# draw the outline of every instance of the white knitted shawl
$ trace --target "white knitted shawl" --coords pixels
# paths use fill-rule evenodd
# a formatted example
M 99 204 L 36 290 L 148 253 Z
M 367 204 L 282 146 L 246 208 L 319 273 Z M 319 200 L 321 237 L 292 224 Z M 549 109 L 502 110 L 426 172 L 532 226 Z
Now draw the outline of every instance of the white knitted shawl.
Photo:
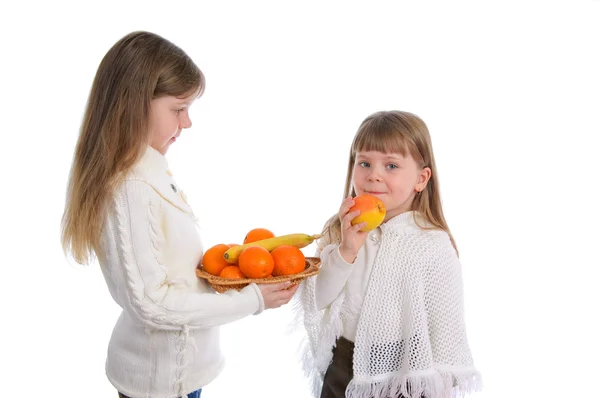
M 346 398 L 382 398 L 403 396 L 409 398 L 443 398 L 460 395 L 480 389 L 480 376 L 474 367 L 467 340 L 463 312 L 463 296 L 461 266 L 448 235 L 444 231 L 419 229 L 412 216 L 405 213 L 381 225 L 381 242 L 361 309 L 353 309 L 344 291 L 323 311 L 317 311 L 315 295 L 316 276 L 303 283 L 297 306 L 299 318 L 295 322 L 303 322 L 307 332 L 308 340 L 304 347 L 303 368 L 313 383 L 313 393 L 318 398 L 324 374 L 332 359 L 332 348 L 342 332 L 344 315 L 349 311 L 360 311 L 356 336 L 353 361 L 353 377 L 346 390 Z

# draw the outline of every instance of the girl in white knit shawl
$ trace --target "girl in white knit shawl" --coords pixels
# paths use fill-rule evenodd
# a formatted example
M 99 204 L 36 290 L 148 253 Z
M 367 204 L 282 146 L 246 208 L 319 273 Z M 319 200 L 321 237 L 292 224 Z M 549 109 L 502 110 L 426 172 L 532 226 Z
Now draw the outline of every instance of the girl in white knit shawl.
M 366 118 L 360 126 L 351 147 L 344 198 L 339 211 L 325 224 L 319 253 L 322 263 L 320 274 L 304 282 L 298 296 L 301 319 L 307 331 L 308 341 L 304 355 L 305 370 L 312 377 L 315 396 L 323 398 L 346 397 L 354 398 L 417 397 L 438 398 L 464 394 L 479 388 L 480 376 L 474 367 L 464 323 L 461 267 L 456 246 L 443 215 L 439 190 L 439 185 L 429 132 L 424 122 L 414 114 L 397 111 L 375 113 Z M 383 224 L 368 233 L 360 231 L 366 224 L 350 225 L 359 211 L 348 212 L 354 204 L 353 197 L 365 193 L 377 196 L 388 209 Z

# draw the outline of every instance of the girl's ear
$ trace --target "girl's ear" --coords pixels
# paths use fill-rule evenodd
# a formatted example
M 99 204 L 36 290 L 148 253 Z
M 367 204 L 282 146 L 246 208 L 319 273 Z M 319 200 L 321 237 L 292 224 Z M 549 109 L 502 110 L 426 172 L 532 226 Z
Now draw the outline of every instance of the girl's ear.
M 428 167 L 424 167 L 420 172 L 418 178 L 417 183 L 415 187 L 415 192 L 416 190 L 418 194 L 419 193 L 425 189 L 429 180 L 431 176 L 431 169 Z

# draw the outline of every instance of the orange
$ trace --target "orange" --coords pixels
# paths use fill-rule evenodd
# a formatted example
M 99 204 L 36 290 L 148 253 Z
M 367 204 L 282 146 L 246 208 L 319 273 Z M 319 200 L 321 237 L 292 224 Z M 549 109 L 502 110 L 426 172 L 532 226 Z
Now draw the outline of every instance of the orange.
M 230 264 L 226 262 L 223 256 L 226 251 L 231 247 L 226 244 L 217 244 L 208 249 L 204 254 L 202 261 L 202 265 L 204 270 L 209 273 L 216 276 L 220 275 L 221 271 Z
M 302 272 L 305 268 L 305 257 L 302 251 L 298 247 L 290 245 L 283 245 L 274 249 L 271 253 L 274 260 L 274 268 L 272 274 L 274 276 L 290 275 Z
M 233 279 L 244 279 L 245 275 L 243 274 L 238 266 L 230 265 L 226 266 L 221 272 L 219 276 L 222 278 Z
M 360 210 L 360 214 L 351 221 L 351 225 L 355 225 L 366 221 L 366 225 L 360 231 L 366 232 L 370 231 L 378 227 L 384 220 L 386 213 L 386 208 L 382 201 L 378 198 L 372 195 L 367 194 L 363 194 L 353 198 L 355 205 L 348 211 L 351 212 L 356 210 Z
M 263 228 L 256 228 L 249 231 L 246 236 L 243 243 L 245 244 L 258 241 L 261 240 L 275 237 L 274 233 L 267 229 Z
M 272 273 L 274 266 L 274 261 L 269 251 L 262 247 L 256 246 L 252 246 L 244 249 L 240 254 L 238 261 L 239 268 L 246 277 L 251 278 L 264 278 Z

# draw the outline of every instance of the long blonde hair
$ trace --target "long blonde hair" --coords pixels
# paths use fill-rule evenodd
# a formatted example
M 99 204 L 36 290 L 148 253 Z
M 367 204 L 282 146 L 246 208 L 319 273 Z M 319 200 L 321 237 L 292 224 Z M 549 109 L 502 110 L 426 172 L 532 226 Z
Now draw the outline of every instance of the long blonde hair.
M 381 111 L 368 116 L 361 124 L 354 138 L 350 151 L 344 194 L 344 198 L 350 196 L 355 197 L 356 193 L 352 185 L 352 177 L 357 152 L 366 151 L 376 151 L 384 153 L 399 153 L 405 156 L 409 153 L 421 168 L 427 167 L 431 168 L 431 176 L 425 189 L 414 198 L 411 209 L 425 218 L 433 227 L 418 224 L 422 229 L 440 229 L 447 232 L 458 255 L 457 247 L 444 217 L 439 189 L 439 183 L 431 139 L 427 126 L 419 117 L 409 112 L 397 111 Z M 334 214 L 327 222 L 324 227 L 320 244 L 321 247 L 331 243 L 339 243 L 341 239 L 341 225 L 338 215 Z M 415 222 L 419 223 L 419 219 L 415 216 Z
M 150 142 L 149 114 L 151 100 L 165 96 L 187 97 L 197 92 L 199 97 L 205 88 L 205 80 L 201 71 L 184 51 L 169 41 L 153 33 L 138 31 L 126 35 L 112 46 L 100 63 L 91 88 L 80 130 L 68 183 L 65 207 L 62 219 L 62 245 L 66 254 L 70 252 L 75 261 L 81 264 L 89 264 L 99 247 L 100 236 L 107 210 L 115 189 L 123 177 L 142 156 Z

